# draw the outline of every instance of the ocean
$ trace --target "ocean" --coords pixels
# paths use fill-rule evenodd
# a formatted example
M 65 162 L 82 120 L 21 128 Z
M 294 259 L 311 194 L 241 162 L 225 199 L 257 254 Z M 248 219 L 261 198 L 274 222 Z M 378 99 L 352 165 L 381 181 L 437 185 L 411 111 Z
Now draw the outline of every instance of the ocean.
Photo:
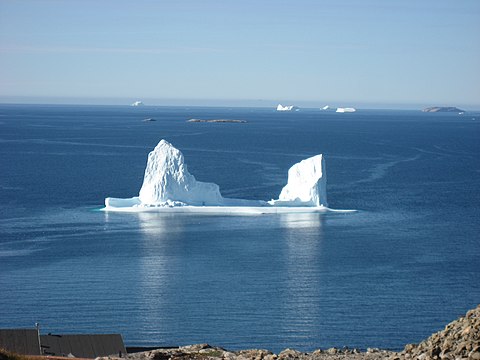
M 206 343 L 231 349 L 260 348 L 278 351 L 288 347 L 304 351 L 332 347 L 377 347 L 398 350 L 408 343 L 421 341 L 480 302 L 480 113 L 423 113 L 419 111 L 365 110 L 342 114 L 311 109 L 283 113 L 264 108 L 247 108 L 7 105 L 0 106 L 0 328 L 32 327 L 38 321 L 42 333 L 121 333 L 127 346 L 171 346 Z M 244 216 L 141 213 L 111 213 L 100 211 L 105 197 L 136 197 L 142 183 L 147 154 L 164 138 L 183 152 L 189 170 L 198 180 L 218 183 L 224 197 L 267 200 L 277 197 L 287 179 L 287 169 L 302 159 L 322 153 L 326 159 L 328 205 L 335 209 L 356 209 L 355 213 L 273 214 Z M 244 119 L 247 123 L 188 123 L 190 119 Z

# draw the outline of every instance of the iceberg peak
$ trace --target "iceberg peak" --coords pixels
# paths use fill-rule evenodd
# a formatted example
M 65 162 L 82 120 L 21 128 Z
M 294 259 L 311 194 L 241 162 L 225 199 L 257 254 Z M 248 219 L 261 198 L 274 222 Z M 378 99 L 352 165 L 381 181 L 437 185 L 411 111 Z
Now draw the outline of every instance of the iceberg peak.
M 143 184 L 139 193 L 139 199 L 143 204 L 156 205 L 170 201 L 183 203 L 191 205 L 222 205 L 222 198 L 218 184 L 197 181 L 194 176 L 189 173 L 182 153 L 165 140 L 161 140 L 151 153 L 149 153 Z

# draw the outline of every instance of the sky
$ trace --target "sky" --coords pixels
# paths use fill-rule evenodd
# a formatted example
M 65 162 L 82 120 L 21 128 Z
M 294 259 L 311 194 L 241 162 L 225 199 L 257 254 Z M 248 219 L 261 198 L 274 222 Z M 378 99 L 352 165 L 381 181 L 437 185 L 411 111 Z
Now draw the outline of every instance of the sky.
M 268 105 L 280 102 L 298 105 L 319 106 L 325 105 L 386 107 L 453 106 L 480 109 L 480 0 L 474 0 L 237 0 L 94 0 L 0 0 L 0 102 L 28 102 L 118 104 L 142 100 L 147 104 L 166 105 L 186 104 L 201 105 Z

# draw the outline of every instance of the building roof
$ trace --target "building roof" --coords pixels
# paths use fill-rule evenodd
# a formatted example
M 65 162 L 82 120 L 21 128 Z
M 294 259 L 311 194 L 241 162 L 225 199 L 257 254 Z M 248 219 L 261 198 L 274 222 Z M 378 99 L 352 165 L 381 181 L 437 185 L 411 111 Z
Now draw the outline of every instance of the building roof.
M 0 347 L 8 351 L 20 354 L 31 355 L 41 355 L 40 351 L 40 347 L 37 329 L 0 329 Z
M 87 358 L 93 358 L 101 356 L 126 354 L 126 350 L 122 338 L 120 334 L 105 334 L 83 335 L 50 335 L 41 335 L 40 338 L 42 350 L 44 355 L 59 356 L 69 356 L 70 354 L 76 357 Z
M 73 356 L 80 358 L 94 358 L 102 356 L 126 354 L 126 350 L 122 338 L 120 334 L 101 334 L 79 335 L 55 335 L 49 334 L 40 336 L 40 343 L 37 329 L 0 329 L 0 348 L 19 354 L 28 355 Z

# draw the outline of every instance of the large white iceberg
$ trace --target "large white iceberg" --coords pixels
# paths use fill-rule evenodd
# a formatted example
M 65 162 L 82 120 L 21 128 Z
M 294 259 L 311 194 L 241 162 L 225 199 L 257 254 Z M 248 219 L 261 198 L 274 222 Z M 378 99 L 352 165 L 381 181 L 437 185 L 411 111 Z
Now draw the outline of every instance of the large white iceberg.
M 288 172 L 288 182 L 282 190 L 278 199 L 269 201 L 224 198 L 220 192 L 219 186 L 213 183 L 197 181 L 194 176 L 189 173 L 182 153 L 165 140 L 161 140 L 153 151 L 149 153 L 143 184 L 137 197 L 124 199 L 109 197 L 105 199 L 105 211 L 144 211 L 148 210 L 165 211 L 200 212 L 250 212 L 257 213 L 298 212 L 327 211 L 326 176 L 324 159 L 322 155 L 317 155 L 302 161 L 292 166 Z

